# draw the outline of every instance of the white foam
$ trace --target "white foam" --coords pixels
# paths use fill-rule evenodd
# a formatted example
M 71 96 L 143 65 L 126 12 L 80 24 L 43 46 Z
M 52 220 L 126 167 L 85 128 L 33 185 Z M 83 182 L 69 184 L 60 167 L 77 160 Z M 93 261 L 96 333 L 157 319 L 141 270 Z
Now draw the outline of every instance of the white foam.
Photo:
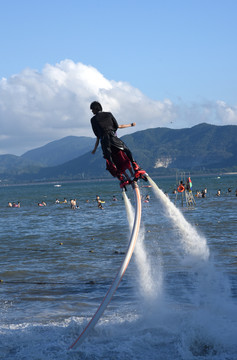
M 156 282 L 153 278 L 150 260 L 147 255 L 144 243 L 145 234 L 145 230 L 143 224 L 140 229 L 139 234 L 134 253 L 135 253 L 135 257 L 138 268 L 139 281 L 138 281 L 140 288 L 140 292 L 149 302 L 153 299 L 157 298 L 158 294 L 162 294 L 162 281 L 163 281 L 161 268 L 160 266 L 159 276 L 156 272 Z M 130 231 L 131 231 L 133 223 L 134 217 L 134 210 L 130 201 L 125 193 L 124 195 L 126 211 L 127 211 L 127 215 Z

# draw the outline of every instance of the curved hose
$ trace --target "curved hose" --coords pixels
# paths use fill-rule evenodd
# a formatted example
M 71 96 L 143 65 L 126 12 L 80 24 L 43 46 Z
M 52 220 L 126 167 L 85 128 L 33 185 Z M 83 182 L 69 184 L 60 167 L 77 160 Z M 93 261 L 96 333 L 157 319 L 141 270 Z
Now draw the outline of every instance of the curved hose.
M 104 298 L 102 302 L 92 318 L 76 340 L 69 348 L 70 349 L 74 348 L 82 343 L 89 333 L 94 327 L 102 315 L 108 305 L 114 294 L 127 268 L 133 253 L 138 236 L 140 227 L 141 217 L 141 200 L 139 188 L 136 182 L 133 182 L 133 186 L 135 197 L 135 214 L 133 227 L 130 238 L 129 244 L 124 259 L 114 280 L 110 288 Z

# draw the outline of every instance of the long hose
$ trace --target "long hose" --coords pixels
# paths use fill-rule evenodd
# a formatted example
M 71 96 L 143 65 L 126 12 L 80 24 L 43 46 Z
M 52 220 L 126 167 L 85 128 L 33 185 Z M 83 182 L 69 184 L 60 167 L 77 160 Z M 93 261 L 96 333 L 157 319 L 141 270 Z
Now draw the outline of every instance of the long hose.
M 141 198 L 139 188 L 135 181 L 132 185 L 134 190 L 135 200 L 135 214 L 133 226 L 128 247 L 124 259 L 114 280 L 111 286 L 97 310 L 94 315 L 79 336 L 75 341 L 69 348 L 70 349 L 76 348 L 78 346 L 83 342 L 89 333 L 94 327 L 102 315 L 112 298 L 127 268 L 133 253 L 138 236 L 140 227 L 141 217 Z

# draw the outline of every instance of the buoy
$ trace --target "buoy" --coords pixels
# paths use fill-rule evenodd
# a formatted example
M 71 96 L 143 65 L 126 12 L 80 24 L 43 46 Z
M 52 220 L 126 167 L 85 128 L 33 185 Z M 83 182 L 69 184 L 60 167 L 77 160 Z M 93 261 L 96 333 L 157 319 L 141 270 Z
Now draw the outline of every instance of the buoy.
M 182 192 L 186 189 L 185 188 L 182 184 L 180 184 L 177 189 L 179 193 L 180 192 Z

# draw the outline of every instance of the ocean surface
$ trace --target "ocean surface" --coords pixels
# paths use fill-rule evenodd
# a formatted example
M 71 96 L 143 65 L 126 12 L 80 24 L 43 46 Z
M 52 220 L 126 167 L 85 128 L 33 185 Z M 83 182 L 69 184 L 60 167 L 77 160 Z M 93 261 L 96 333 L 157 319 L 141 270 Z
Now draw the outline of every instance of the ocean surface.
M 112 300 L 97 324 L 83 343 L 74 350 L 68 350 L 94 314 L 108 290 L 123 260 L 129 241 L 129 226 L 124 201 L 117 181 L 99 181 L 53 184 L 39 184 L 24 186 L 0 186 L 0 360 L 34 360 L 115 359 L 154 360 L 237 360 L 237 197 L 235 193 L 237 186 L 237 175 L 205 176 L 193 177 L 193 194 L 207 188 L 206 198 L 195 198 L 196 207 L 182 206 L 181 195 L 171 193 L 176 186 L 176 178 L 154 179 L 161 190 L 155 191 L 143 182 L 139 182 L 142 199 L 142 226 L 135 250 L 127 270 Z M 99 209 L 95 200 L 98 194 L 103 201 L 103 209 Z M 7 203 L 20 201 L 21 208 L 10 208 Z M 78 208 L 70 209 L 70 199 L 76 199 Z M 134 199 L 132 190 L 128 189 L 127 194 L 133 206 Z M 144 202 L 145 195 L 150 195 L 150 202 Z M 55 203 L 56 198 L 61 202 L 66 198 L 68 203 Z M 47 206 L 37 206 L 44 201 Z M 215 196 L 220 188 L 221 196 Z

